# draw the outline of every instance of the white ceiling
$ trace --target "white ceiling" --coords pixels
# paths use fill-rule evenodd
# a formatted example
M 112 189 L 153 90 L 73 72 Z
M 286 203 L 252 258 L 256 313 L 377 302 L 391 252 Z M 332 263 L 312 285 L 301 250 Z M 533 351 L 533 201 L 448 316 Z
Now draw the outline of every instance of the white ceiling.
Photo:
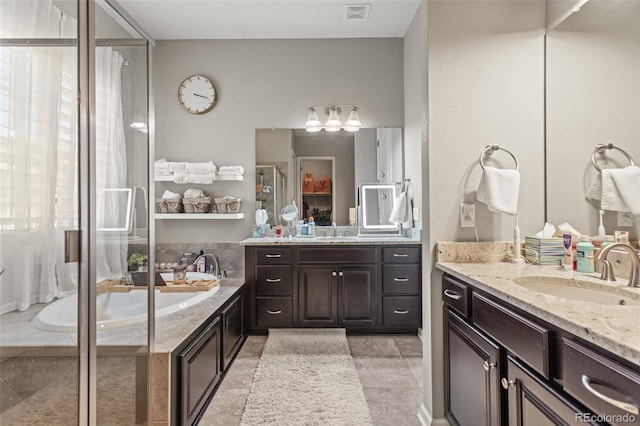
M 352 38 L 404 37 L 419 4 L 420 0 L 249 0 L 118 0 L 119 4 L 155 39 L 213 39 Z M 364 21 L 351 21 L 346 19 L 346 4 L 371 4 L 368 19 Z

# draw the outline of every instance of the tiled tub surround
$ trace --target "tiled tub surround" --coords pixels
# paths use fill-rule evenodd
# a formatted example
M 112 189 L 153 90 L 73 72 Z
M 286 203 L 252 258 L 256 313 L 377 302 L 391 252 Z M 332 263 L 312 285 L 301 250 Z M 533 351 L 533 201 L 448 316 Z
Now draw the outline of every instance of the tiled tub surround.
M 604 305 L 567 299 L 539 293 L 516 284 L 512 279 L 524 276 L 541 276 L 540 280 L 544 282 L 544 277 L 557 277 L 587 281 L 599 285 L 608 285 L 632 291 L 640 301 L 640 288 L 630 288 L 626 286 L 626 280 L 622 279 L 610 284 L 599 279 L 597 274 L 584 274 L 573 271 L 562 271 L 554 267 L 543 267 L 524 264 L 517 265 L 504 262 L 482 263 L 469 263 L 437 262 L 436 267 L 440 270 L 469 283 L 476 287 L 541 319 L 640 366 L 640 305 Z

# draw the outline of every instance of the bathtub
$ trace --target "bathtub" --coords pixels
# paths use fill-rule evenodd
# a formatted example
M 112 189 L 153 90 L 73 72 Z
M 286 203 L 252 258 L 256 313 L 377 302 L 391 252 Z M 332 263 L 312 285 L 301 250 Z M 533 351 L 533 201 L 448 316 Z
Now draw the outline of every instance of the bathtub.
M 115 328 L 140 322 L 147 321 L 147 291 L 134 289 L 127 293 L 98 293 L 96 301 L 97 330 Z M 75 332 L 77 328 L 77 294 L 73 294 L 53 302 L 40 311 L 32 321 L 33 325 L 41 330 L 63 332 Z M 207 291 L 176 293 L 162 293 L 158 290 L 155 291 L 155 310 L 156 318 L 190 307 L 210 297 L 218 291 L 219 285 Z M 205 279 L 212 276 L 194 272 L 187 275 L 187 279 Z M 162 275 L 165 280 L 172 279 L 172 273 Z

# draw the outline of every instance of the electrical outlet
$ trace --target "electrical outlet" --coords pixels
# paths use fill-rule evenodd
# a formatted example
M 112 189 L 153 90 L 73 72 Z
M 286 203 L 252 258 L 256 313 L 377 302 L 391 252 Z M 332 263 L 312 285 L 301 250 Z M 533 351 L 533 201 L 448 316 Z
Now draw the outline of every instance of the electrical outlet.
M 632 227 L 633 225 L 633 215 L 629 212 L 617 212 L 617 226 L 626 227 Z
M 460 203 L 460 227 L 475 227 L 475 204 L 471 203 Z

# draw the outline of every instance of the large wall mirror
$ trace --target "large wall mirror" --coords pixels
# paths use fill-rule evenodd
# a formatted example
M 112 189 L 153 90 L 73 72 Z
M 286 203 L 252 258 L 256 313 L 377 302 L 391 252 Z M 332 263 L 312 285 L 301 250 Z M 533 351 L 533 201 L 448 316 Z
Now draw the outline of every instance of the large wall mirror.
M 590 158 L 597 144 L 612 144 L 628 153 L 635 161 L 636 165 L 640 164 L 640 1 L 596 1 L 592 0 L 575 9 L 575 2 L 547 2 L 547 11 L 553 15 L 549 18 L 546 45 L 546 106 L 547 220 L 555 225 L 567 221 L 584 234 L 597 235 L 600 203 L 584 198 L 599 175 Z M 607 234 L 613 234 L 614 230 L 628 230 L 633 241 L 640 239 L 640 217 L 636 217 L 633 227 L 619 224 L 618 213 L 605 211 L 604 223 Z M 596 161 L 601 168 L 626 167 L 630 162 L 620 150 L 602 150 L 596 154 Z
M 314 217 L 317 226 L 328 226 L 334 223 L 339 226 L 355 224 L 356 188 L 362 184 L 400 184 L 403 180 L 403 136 L 401 128 L 367 128 L 354 133 L 343 131 L 310 133 L 300 129 L 256 129 L 256 209 L 266 209 L 270 226 L 282 223 L 279 214 L 283 206 L 295 199 L 300 211 L 300 218 Z

